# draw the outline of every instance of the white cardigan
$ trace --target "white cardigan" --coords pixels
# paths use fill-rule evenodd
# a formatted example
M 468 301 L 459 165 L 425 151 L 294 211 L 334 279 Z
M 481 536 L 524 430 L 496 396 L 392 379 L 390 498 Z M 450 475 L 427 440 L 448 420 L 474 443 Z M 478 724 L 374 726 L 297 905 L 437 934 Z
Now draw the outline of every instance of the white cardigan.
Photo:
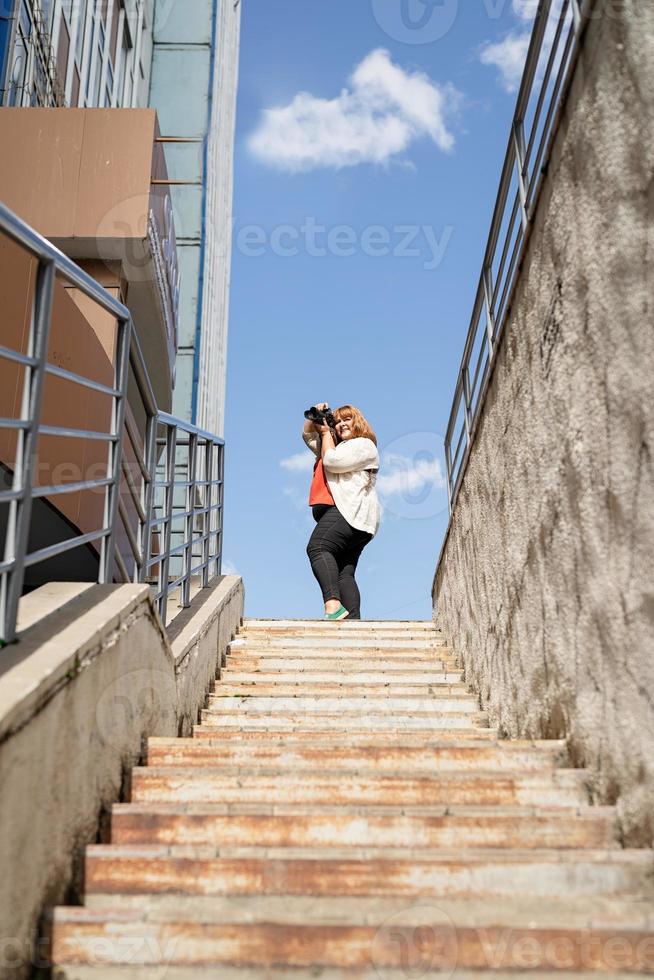
M 323 466 L 327 483 L 338 510 L 352 527 L 369 532 L 374 536 L 379 528 L 381 512 L 375 486 L 377 474 L 365 472 L 369 469 L 378 469 L 380 464 L 377 447 L 371 439 L 359 437 L 340 442 L 336 447 L 327 451 L 323 458 Z M 321 450 L 321 441 L 318 433 L 303 433 L 303 440 L 315 455 L 319 457 Z

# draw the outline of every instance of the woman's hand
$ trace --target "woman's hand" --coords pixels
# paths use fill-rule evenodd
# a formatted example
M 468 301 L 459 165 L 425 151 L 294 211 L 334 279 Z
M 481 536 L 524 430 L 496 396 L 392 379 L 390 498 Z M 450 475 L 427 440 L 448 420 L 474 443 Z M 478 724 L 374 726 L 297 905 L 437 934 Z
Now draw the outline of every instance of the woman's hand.
M 330 432 L 329 426 L 318 423 L 314 423 L 314 427 L 315 431 L 322 435 Z M 323 411 L 329 407 L 329 405 L 326 401 L 322 403 L 317 403 L 315 407 L 320 411 Z

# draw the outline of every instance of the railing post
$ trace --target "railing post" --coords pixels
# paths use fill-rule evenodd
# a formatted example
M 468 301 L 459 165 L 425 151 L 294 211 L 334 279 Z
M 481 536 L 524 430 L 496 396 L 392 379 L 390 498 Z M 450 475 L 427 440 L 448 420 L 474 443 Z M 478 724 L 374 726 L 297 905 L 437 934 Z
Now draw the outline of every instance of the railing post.
M 222 569 L 223 536 L 224 520 L 224 477 L 225 455 L 225 446 L 224 442 L 219 445 L 219 485 L 218 489 L 219 501 L 220 506 L 218 510 L 219 526 L 219 547 L 217 557 L 216 574 L 220 574 Z
M 213 455 L 214 445 L 212 441 L 207 439 L 205 445 L 205 485 L 204 502 L 205 512 L 203 516 L 202 571 L 202 587 L 207 588 L 210 580 L 209 568 L 211 549 L 211 533 L 212 512 L 211 508 L 213 497 L 212 479 L 213 475 Z
M 445 439 L 445 454 L 447 478 L 448 500 L 448 512 L 451 516 L 452 510 L 452 471 L 451 448 L 451 443 L 449 439 Z
M 471 439 L 472 419 L 471 421 L 471 397 L 470 390 L 469 369 L 467 363 L 462 371 L 462 386 L 464 401 L 464 412 L 466 432 L 466 448 L 469 446 Z
M 155 487 L 157 458 L 157 437 L 158 423 L 156 414 L 148 414 L 145 437 L 145 457 L 147 476 L 144 480 L 142 499 L 142 504 L 146 519 L 142 529 L 140 544 L 142 559 L 142 565 L 139 571 L 139 582 L 147 582 L 150 565 L 152 534 L 152 522 L 154 518 Z
M 516 120 L 513 129 L 513 139 L 516 164 L 518 176 L 522 226 L 523 234 L 527 232 L 529 221 L 527 207 L 527 190 L 525 182 L 525 171 L 526 149 L 524 130 L 524 125 L 522 120 Z
M 18 430 L 12 489 L 20 493 L 18 499 L 10 501 L 5 546 L 5 561 L 14 560 L 14 567 L 3 575 L 0 590 L 0 624 L 4 643 L 15 640 L 17 612 L 24 581 L 25 561 L 32 511 L 32 491 L 37 454 L 46 361 L 47 357 L 56 269 L 54 262 L 41 260 L 38 267 L 30 327 L 28 354 L 36 363 L 26 366 L 21 407 L 21 419 L 25 420 L 27 426 Z
M 489 358 L 489 362 L 493 362 L 494 354 L 495 320 L 493 311 L 492 300 L 493 292 L 492 275 L 492 271 L 489 266 L 485 266 L 483 272 L 484 299 L 486 315 L 486 328 Z
M 160 575 L 159 590 L 161 594 L 159 611 L 165 626 L 167 609 L 170 556 L 170 547 L 174 504 L 176 448 L 177 426 L 166 424 L 166 442 L 165 513 L 163 541 L 163 553 L 160 565 Z
M 131 318 L 117 321 L 117 329 L 115 387 L 120 393 L 112 398 L 112 412 L 111 435 L 115 438 L 109 443 L 108 456 L 108 476 L 112 480 L 105 493 L 104 521 L 103 527 L 111 529 L 109 535 L 102 538 L 101 546 L 98 583 L 105 584 L 113 581 L 113 570 L 116 529 L 121 488 L 121 464 L 123 445 L 123 433 L 125 421 L 131 340 Z
M 182 607 L 187 608 L 190 604 L 191 573 L 193 566 L 193 540 L 195 516 L 196 469 L 198 437 L 197 433 L 190 433 L 188 443 L 187 472 L 185 532 L 184 549 L 184 563 L 182 587 Z

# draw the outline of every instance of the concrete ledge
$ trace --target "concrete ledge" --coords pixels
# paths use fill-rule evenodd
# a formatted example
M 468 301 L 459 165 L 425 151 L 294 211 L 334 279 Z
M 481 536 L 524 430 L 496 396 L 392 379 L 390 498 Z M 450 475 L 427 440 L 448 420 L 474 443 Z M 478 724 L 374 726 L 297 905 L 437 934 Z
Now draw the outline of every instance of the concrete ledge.
M 220 583 L 203 598 L 199 596 L 193 606 L 179 615 L 168 632 L 171 641 L 177 692 L 177 714 L 178 734 L 183 736 L 190 735 L 193 725 L 199 721 L 199 710 L 203 705 L 210 687 L 216 676 L 216 668 L 221 665 L 228 645 L 242 620 L 244 601 L 243 581 L 239 576 L 225 576 Z
M 176 635 L 168 636 L 154 607 L 147 585 L 86 586 L 54 582 L 26 598 L 18 643 L 0 653 L 0 867 L 0 977 L 25 978 L 38 961 L 35 944 L 41 914 L 48 906 L 77 900 L 80 893 L 83 850 L 87 844 L 102 838 L 110 805 L 126 795 L 131 768 L 142 758 L 146 739 L 151 735 L 172 736 L 189 730 L 205 700 L 206 692 L 243 614 L 243 584 L 238 576 L 220 578 L 176 623 Z

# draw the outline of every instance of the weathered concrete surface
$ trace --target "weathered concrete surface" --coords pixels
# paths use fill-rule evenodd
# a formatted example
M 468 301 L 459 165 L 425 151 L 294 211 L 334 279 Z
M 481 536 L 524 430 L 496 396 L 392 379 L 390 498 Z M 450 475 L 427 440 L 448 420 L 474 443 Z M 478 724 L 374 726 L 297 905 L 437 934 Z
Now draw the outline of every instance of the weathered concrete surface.
M 206 696 L 216 678 L 217 667 L 221 665 L 229 644 L 242 620 L 244 605 L 244 589 L 242 579 L 238 576 L 225 576 L 217 586 L 206 594 L 206 600 L 202 601 L 202 593 L 197 597 L 192 607 L 179 615 L 169 630 L 175 667 L 177 694 L 177 715 L 178 735 L 190 734 L 192 727 L 198 720 L 198 712 L 204 704 Z
M 142 758 L 148 735 L 174 736 L 196 717 L 230 640 L 242 619 L 242 580 L 232 575 L 214 587 L 171 643 L 153 606 L 148 586 L 80 586 L 56 582 L 29 596 L 21 612 L 20 642 L 2 652 L 0 659 L 0 868 L 0 977 L 24 977 L 39 960 L 39 947 L 34 947 L 39 919 L 46 907 L 80 895 L 83 846 L 104 836 L 110 804 L 125 795 L 130 768 Z
M 654 919 L 650 851 L 622 848 L 614 833 L 614 807 L 589 807 L 583 772 L 570 768 L 564 741 L 499 741 L 495 729 L 459 730 L 437 694 L 432 694 L 432 712 L 449 726 L 413 733 L 358 729 L 370 716 L 366 709 L 334 716 L 335 730 L 315 735 L 300 704 L 291 717 L 298 730 L 279 739 L 279 697 L 267 696 L 271 669 L 264 664 L 248 698 L 256 712 L 248 712 L 236 739 L 224 725 L 228 715 L 212 714 L 209 728 L 194 727 L 193 738 L 149 738 L 147 765 L 133 770 L 131 801 L 112 808 L 111 842 L 86 848 L 85 908 L 56 908 L 52 914 L 52 959 L 57 980 L 114 980 L 153 977 L 287 980 L 311 975 L 338 980 L 450 976 L 463 980 L 535 976 L 547 980 L 589 976 L 651 975 L 654 964 Z M 303 644 L 292 647 L 297 660 L 312 659 L 317 641 L 327 638 L 335 650 L 345 650 L 345 631 L 333 623 L 306 632 Z M 426 669 L 444 649 L 432 624 L 433 650 L 416 641 L 415 655 Z M 256 657 L 260 639 L 244 624 L 238 658 Z M 390 635 L 376 653 L 364 647 L 372 660 L 407 654 Z M 349 701 L 349 672 L 331 665 L 332 682 Z M 215 686 L 216 701 L 230 680 L 233 652 Z M 397 720 L 407 706 L 390 701 L 386 715 Z M 308 672 L 297 671 L 301 703 Z M 468 695 L 468 716 L 476 709 L 476 697 Z
M 567 737 L 576 763 L 589 768 L 596 800 L 617 804 L 623 837 L 634 845 L 654 840 L 654 481 L 653 477 L 654 267 L 654 4 L 626 0 L 598 7 L 601 12 L 592 20 L 554 151 L 522 275 L 434 583 L 435 616 L 455 652 L 463 658 L 466 681 L 479 691 L 490 722 L 512 736 Z

